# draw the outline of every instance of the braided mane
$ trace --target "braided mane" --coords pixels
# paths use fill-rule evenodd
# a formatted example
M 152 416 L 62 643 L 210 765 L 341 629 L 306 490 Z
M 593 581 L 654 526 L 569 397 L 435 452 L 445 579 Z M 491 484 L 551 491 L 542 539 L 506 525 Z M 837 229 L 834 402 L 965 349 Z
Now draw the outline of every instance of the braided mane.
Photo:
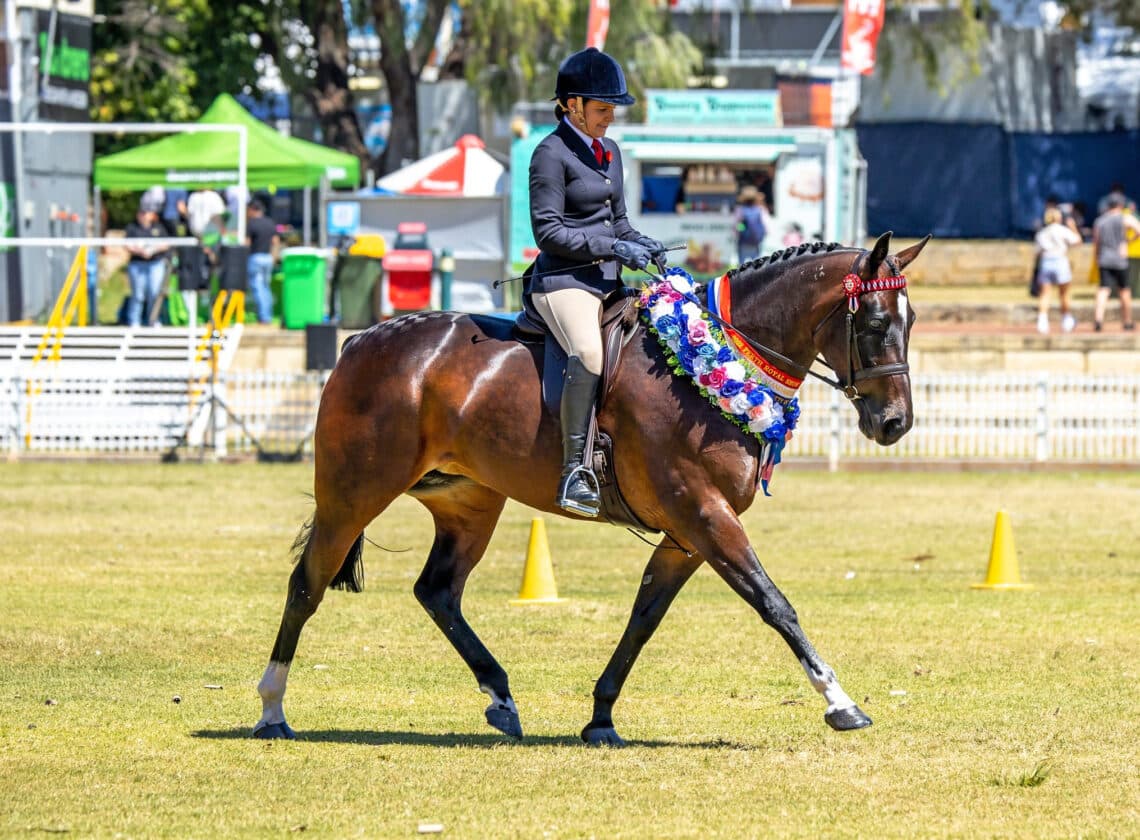
M 743 271 L 759 269 L 772 264 L 808 254 L 827 253 L 847 246 L 837 243 L 810 242 L 778 251 L 757 259 L 746 261 L 736 268 L 728 272 L 729 280 L 733 279 Z

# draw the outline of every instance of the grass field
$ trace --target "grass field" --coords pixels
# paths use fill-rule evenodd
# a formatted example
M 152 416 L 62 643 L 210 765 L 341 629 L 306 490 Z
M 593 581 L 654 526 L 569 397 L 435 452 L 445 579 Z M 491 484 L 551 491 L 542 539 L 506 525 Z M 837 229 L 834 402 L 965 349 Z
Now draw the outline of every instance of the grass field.
M 293 534 L 310 510 L 311 465 L 6 464 L 0 501 L 0 837 L 100 837 L 414 837 L 428 823 L 454 838 L 963 837 L 1140 837 L 1140 545 L 1140 476 L 1135 473 L 825 474 L 792 464 L 777 475 L 772 499 L 760 499 L 745 521 L 765 566 L 796 607 L 807 633 L 876 725 L 855 733 L 832 733 L 821 718 L 825 707 L 782 641 L 707 568 L 697 573 L 645 650 L 614 712 L 618 730 L 632 745 L 623 750 L 585 748 L 576 735 L 591 715 L 590 691 L 623 627 L 649 549 L 620 529 L 545 519 L 562 605 L 509 607 L 519 585 L 531 512 L 512 504 L 467 591 L 466 615 L 510 674 L 527 739 L 513 744 L 485 726 L 475 681 L 410 594 L 430 541 L 430 519 L 416 503 L 402 499 L 369 529 L 371 539 L 402 554 L 366 547 L 367 590 L 361 595 L 332 592 L 303 635 L 285 704 L 297 742 L 260 742 L 246 737 L 261 711 L 255 690 L 280 620 Z M 1027 592 L 970 590 L 984 575 L 996 510 L 1010 513 Z

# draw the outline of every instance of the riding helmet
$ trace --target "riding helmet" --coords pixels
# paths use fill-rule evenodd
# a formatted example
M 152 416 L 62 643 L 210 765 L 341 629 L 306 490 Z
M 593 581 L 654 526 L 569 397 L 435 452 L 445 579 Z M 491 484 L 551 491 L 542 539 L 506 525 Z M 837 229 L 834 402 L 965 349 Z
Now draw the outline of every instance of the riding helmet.
M 575 96 L 616 105 L 632 105 L 637 101 L 628 91 L 625 77 L 621 65 L 614 59 L 593 46 L 570 55 L 560 66 L 557 77 L 555 99 L 564 103 L 567 97 Z

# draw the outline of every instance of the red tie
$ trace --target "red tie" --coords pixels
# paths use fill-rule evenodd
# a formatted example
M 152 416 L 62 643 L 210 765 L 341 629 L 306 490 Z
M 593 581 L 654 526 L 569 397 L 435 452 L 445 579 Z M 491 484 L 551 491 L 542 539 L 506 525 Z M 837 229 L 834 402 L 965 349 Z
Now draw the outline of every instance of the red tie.
M 599 167 L 603 162 L 603 147 L 599 140 L 595 138 L 592 142 L 592 148 Z

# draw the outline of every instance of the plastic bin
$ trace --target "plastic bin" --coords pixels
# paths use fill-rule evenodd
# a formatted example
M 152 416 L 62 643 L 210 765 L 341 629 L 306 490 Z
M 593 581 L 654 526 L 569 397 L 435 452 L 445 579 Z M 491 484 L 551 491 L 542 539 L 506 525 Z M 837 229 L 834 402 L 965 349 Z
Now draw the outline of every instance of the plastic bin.
M 325 250 L 309 247 L 286 248 L 282 252 L 282 283 L 281 308 L 282 326 L 287 329 L 302 329 L 309 324 L 325 322 L 327 297 L 326 286 L 327 256 Z
M 338 304 L 340 326 L 351 329 L 363 329 L 377 323 L 380 315 L 379 296 L 379 287 L 382 271 L 381 261 L 370 256 L 356 255 L 351 253 L 338 258 L 334 283 Z

